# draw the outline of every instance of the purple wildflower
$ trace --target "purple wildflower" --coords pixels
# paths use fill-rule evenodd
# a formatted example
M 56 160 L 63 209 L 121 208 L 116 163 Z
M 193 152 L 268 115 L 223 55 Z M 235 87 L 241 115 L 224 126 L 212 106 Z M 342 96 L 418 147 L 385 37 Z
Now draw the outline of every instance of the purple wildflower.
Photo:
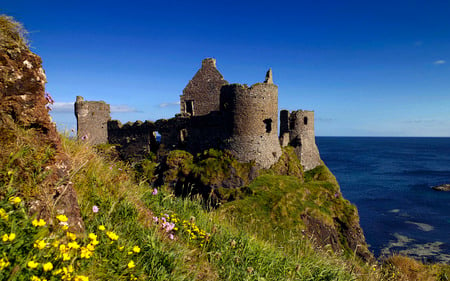
M 45 98 L 49 104 L 53 104 L 54 102 L 54 101 L 50 94 L 46 92 L 44 95 Z
M 82 139 L 83 141 L 88 139 L 88 137 L 89 136 L 85 135 L 81 137 L 81 141 Z
M 334 194 L 335 198 L 338 198 L 339 196 L 339 194 L 337 192 Z
M 154 222 L 157 223 L 158 223 L 158 219 L 159 221 L 158 217 L 154 217 L 156 216 L 152 217 Z
M 153 195 L 157 195 L 158 194 L 158 190 L 155 188 L 154 187 L 152 194 Z
M 92 208 L 92 211 L 95 213 L 97 213 L 99 210 L 98 206 L 94 205 Z
M 166 223 L 166 218 L 165 217 L 161 217 L 161 221 L 164 223 Z
M 169 239 L 172 240 L 174 239 L 174 236 L 171 232 L 169 235 Z

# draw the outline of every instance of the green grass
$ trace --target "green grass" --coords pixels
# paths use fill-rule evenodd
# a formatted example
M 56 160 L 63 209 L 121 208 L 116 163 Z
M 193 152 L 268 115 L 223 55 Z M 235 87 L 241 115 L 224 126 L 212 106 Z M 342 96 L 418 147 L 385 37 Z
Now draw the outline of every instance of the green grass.
M 0 15 L 0 50 L 3 49 L 26 48 L 28 47 L 27 33 L 22 24 L 16 21 L 11 17 L 4 15 Z

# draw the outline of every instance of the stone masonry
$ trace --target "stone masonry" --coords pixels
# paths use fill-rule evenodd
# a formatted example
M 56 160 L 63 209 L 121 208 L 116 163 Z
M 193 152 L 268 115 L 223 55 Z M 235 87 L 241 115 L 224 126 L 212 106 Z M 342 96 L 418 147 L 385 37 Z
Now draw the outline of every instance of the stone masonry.
M 90 144 L 95 145 L 109 142 L 108 141 L 107 124 L 110 119 L 110 105 L 102 101 L 84 101 L 83 97 L 77 96 L 75 104 L 75 115 L 77 119 L 77 134 L 78 138 L 88 141 Z

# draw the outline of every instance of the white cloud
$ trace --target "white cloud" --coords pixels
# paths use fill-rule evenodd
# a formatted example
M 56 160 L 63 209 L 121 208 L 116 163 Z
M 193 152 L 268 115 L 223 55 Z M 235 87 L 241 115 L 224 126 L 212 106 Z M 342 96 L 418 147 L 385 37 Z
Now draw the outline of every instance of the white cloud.
M 438 60 L 436 61 L 432 64 L 439 65 L 444 64 L 447 62 L 444 60 Z
M 53 106 L 52 104 L 51 107 L 52 111 L 55 112 L 62 112 L 73 113 L 74 111 L 74 102 L 54 102 Z
M 180 102 L 178 101 L 176 102 L 168 102 L 159 104 L 159 107 L 162 108 L 175 106 L 179 106 L 180 104 Z
M 111 105 L 110 108 L 112 113 L 118 113 L 135 112 L 140 112 L 137 109 L 130 107 L 126 105 Z

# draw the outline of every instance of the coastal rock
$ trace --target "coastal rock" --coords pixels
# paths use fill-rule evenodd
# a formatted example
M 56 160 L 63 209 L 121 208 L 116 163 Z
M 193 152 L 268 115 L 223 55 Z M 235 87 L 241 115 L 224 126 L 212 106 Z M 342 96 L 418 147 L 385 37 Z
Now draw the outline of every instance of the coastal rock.
M 42 61 L 39 56 L 31 52 L 25 42 L 21 26 L 11 18 L 4 16 L 0 16 L 0 77 L 0 148 L 0 175 L 9 173 L 13 175 L 11 179 L 0 176 L 0 183 L 8 182 L 14 185 L 19 194 L 31 194 L 26 203 L 30 212 L 38 217 L 50 221 L 56 214 L 67 214 L 72 232 L 84 230 L 83 221 L 80 214 L 76 193 L 69 181 L 70 160 L 62 151 L 61 139 L 54 124 L 51 120 L 49 113 L 53 99 L 45 90 L 46 77 L 42 65 Z M 64 186 L 64 192 L 60 192 L 59 186 Z M 37 177 L 36 173 L 43 176 Z
M 432 187 L 432 189 L 436 190 L 437 191 L 445 191 L 449 192 L 450 190 L 450 184 L 444 184 L 440 185 Z

